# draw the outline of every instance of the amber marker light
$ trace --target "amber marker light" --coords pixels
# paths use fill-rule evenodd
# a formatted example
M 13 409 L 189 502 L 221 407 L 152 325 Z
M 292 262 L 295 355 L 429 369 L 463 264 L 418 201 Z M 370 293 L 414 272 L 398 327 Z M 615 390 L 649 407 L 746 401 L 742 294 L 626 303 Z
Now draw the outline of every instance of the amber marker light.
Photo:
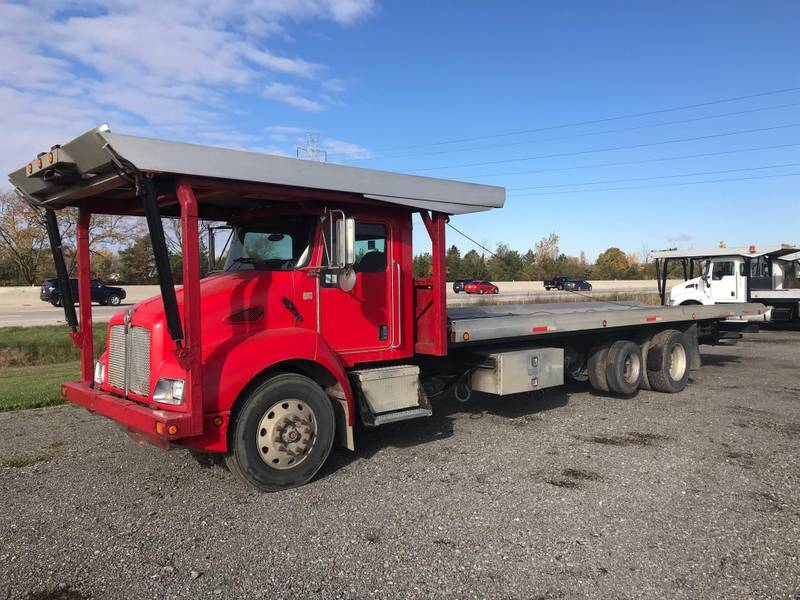
M 54 156 L 53 152 L 49 152 L 47 156 L 48 162 L 49 164 L 53 164 L 54 160 Z
M 221 427 L 223 425 L 224 421 L 224 420 L 221 416 L 213 417 L 212 424 L 217 427 Z
M 155 425 L 155 430 L 158 435 L 163 435 L 165 430 L 165 424 L 162 422 L 156 422 Z
M 41 158 L 38 158 L 36 162 L 37 164 L 37 169 L 41 169 L 43 166 L 43 162 Z
M 167 430 L 168 434 L 171 435 L 176 435 L 178 432 L 178 427 L 175 425 L 170 425 Z
M 469 332 L 464 332 L 462 337 L 464 341 L 469 341 L 470 337 L 470 336 Z
M 33 166 L 32 163 L 29 163 L 27 166 L 27 173 L 30 174 L 31 174 L 33 170 Z

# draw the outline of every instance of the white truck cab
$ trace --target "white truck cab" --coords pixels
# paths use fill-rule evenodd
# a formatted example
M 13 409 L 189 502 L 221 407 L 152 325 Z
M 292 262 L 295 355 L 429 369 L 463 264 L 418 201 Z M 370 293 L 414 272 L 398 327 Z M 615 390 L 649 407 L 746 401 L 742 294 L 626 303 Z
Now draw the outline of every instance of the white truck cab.
M 699 304 L 706 305 L 731 302 L 747 302 L 747 266 L 743 257 L 730 255 L 716 257 L 702 261 L 701 272 L 700 276 L 675 285 L 670 290 L 669 305 L 680 305 Z
M 673 250 L 652 252 L 651 256 L 656 262 L 661 303 L 667 305 L 707 305 L 732 303 L 761 302 L 767 306 L 767 312 L 754 318 L 758 320 L 794 320 L 800 318 L 800 253 L 796 247 L 786 245 L 752 246 L 739 248 L 717 248 L 709 250 Z M 667 276 L 674 272 L 676 264 L 681 264 L 684 280 L 667 291 Z

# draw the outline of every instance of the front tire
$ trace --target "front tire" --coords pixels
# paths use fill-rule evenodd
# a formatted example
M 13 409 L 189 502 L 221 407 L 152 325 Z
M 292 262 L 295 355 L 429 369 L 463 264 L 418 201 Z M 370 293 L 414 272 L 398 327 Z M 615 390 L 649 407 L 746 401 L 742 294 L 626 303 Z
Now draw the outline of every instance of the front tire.
M 335 432 L 335 418 L 331 402 L 320 386 L 307 377 L 295 374 L 280 374 L 266 381 L 249 394 L 235 420 L 229 453 L 225 460 L 231 472 L 248 483 L 264 491 L 277 491 L 302 485 L 310 481 L 323 465 L 331 450 Z

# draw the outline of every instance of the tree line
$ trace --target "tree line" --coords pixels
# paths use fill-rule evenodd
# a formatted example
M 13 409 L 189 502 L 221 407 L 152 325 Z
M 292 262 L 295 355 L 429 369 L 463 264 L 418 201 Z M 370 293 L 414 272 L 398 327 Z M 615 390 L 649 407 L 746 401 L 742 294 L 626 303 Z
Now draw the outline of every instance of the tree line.
M 612 246 L 601 253 L 593 263 L 588 261 L 584 252 L 577 256 L 564 255 L 559 248 L 559 236 L 552 232 L 523 254 L 501 242 L 492 253 L 471 250 L 462 255 L 458 247 L 450 245 L 446 254 L 447 278 L 451 280 L 458 278 L 484 278 L 499 281 L 541 280 L 558 276 L 592 279 L 655 279 L 655 265 L 643 257 Z M 45 278 L 55 276 L 43 211 L 30 206 L 15 194 L 0 192 L 0 285 L 39 285 Z M 157 274 L 150 241 L 142 219 L 105 215 L 93 215 L 89 231 L 92 276 L 103 281 L 130 284 L 157 284 Z M 76 274 L 75 234 L 78 210 L 64 209 L 58 215 L 63 238 L 65 257 L 70 274 Z M 163 219 L 175 284 L 182 282 L 182 269 L 180 220 Z M 414 256 L 413 266 L 414 276 L 421 277 L 431 276 L 432 258 L 430 252 Z M 201 276 L 206 275 L 206 260 L 201 260 Z M 201 255 L 205 255 L 205 240 L 201 237 Z
M 446 252 L 447 279 L 478 278 L 499 281 L 538 281 L 559 276 L 597 280 L 656 279 L 655 264 L 646 260 L 646 256 L 639 256 L 634 253 L 627 253 L 616 247 L 610 247 L 600 254 L 592 264 L 587 259 L 584 251 L 578 256 L 568 256 L 559 251 L 559 235 L 552 233 L 523 254 L 503 243 L 499 244 L 493 252 L 480 253 L 471 249 L 462 256 L 458 246 L 451 245 Z M 415 277 L 430 277 L 432 270 L 432 256 L 428 252 L 415 255 L 413 268 Z
M 39 285 L 46 278 L 56 276 L 47 234 L 43 210 L 29 205 L 12 192 L 0 193 L 0 285 Z M 142 219 L 108 215 L 92 215 L 89 233 L 91 270 L 93 277 L 105 282 L 115 282 L 129 284 L 156 284 L 158 280 L 151 244 Z M 76 276 L 77 268 L 75 237 L 78 215 L 77 209 L 63 209 L 58 214 L 66 265 L 71 276 Z M 174 283 L 182 283 L 182 266 L 180 221 L 176 219 L 163 219 Z M 201 277 L 207 273 L 206 261 L 201 260 Z M 205 254 L 205 243 L 201 236 L 201 256 Z

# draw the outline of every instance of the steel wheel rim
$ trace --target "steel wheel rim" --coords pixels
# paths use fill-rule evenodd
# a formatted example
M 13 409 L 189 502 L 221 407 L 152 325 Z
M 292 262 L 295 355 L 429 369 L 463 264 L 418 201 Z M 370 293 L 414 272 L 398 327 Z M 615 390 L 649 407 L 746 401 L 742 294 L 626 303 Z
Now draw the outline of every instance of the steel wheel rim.
M 681 379 L 685 373 L 687 360 L 686 359 L 686 352 L 683 346 L 679 344 L 673 346 L 670 352 L 669 361 L 669 373 L 671 378 L 676 381 Z
M 272 405 L 262 416 L 255 434 L 255 440 L 259 454 L 266 465 L 277 470 L 293 469 L 305 461 L 313 449 L 317 436 L 316 417 L 313 411 L 307 403 L 298 399 L 286 399 Z
M 641 369 L 641 360 L 639 356 L 635 354 L 628 354 L 625 359 L 623 369 L 623 376 L 626 382 L 630 384 L 635 383 L 639 380 Z

